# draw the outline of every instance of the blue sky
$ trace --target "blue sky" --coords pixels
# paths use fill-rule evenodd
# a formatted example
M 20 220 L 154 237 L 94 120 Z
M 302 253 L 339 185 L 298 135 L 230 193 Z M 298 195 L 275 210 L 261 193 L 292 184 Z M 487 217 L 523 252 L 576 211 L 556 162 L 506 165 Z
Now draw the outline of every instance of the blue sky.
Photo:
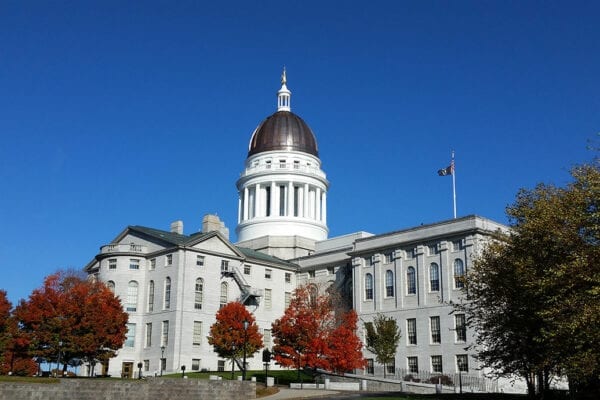
M 259 122 L 275 111 L 281 68 L 286 65 L 293 110 L 309 124 L 317 136 L 323 167 L 331 183 L 328 199 L 330 237 L 360 230 L 381 233 L 452 218 L 451 177 L 438 177 L 435 171 L 449 164 L 451 150 L 455 149 L 458 215 L 478 214 L 506 223 L 504 211 L 520 187 L 532 187 L 539 182 L 565 184 L 570 166 L 590 160 L 595 155 L 585 148 L 600 132 L 600 31 L 597 26 L 600 4 L 592 1 L 375 1 L 367 2 L 289 1 L 285 2 L 113 1 L 4 1 L 0 9 L 0 243 L 1 285 L 14 303 L 42 284 L 43 278 L 58 269 L 80 268 L 129 224 L 168 229 L 171 221 L 182 219 L 188 234 L 199 230 L 204 213 L 218 213 L 235 236 L 237 205 L 236 180 L 242 170 L 251 133 Z

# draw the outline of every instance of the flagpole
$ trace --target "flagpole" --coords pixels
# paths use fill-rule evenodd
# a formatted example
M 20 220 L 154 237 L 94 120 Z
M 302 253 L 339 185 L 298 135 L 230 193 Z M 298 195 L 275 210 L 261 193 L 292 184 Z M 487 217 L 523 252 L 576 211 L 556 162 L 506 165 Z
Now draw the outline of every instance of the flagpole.
M 451 168 L 452 176 L 453 196 L 453 211 L 454 219 L 458 218 L 457 217 L 456 196 L 455 174 L 454 153 L 454 149 L 452 152 Z

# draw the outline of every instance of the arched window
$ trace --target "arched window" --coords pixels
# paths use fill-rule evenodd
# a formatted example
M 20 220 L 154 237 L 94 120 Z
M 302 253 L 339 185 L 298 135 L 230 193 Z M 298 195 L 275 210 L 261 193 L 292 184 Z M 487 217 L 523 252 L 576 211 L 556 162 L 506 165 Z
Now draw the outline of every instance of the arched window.
M 222 282 L 221 285 L 220 304 L 220 308 L 221 308 L 227 304 L 228 300 L 228 286 L 227 282 Z
M 440 285 L 439 270 L 439 266 L 435 263 L 431 263 L 430 268 L 430 291 L 434 292 L 435 291 L 439 291 Z
M 164 309 L 170 309 L 171 286 L 171 280 L 168 276 L 165 280 L 164 297 Z
M 454 264 L 454 276 L 455 288 L 462 288 L 464 287 L 464 283 L 463 279 L 465 274 L 464 264 L 462 260 L 460 259 L 455 259 Z
M 198 310 L 202 309 L 203 293 L 203 280 L 202 278 L 198 278 L 196 279 L 195 288 L 195 301 L 194 308 Z
M 386 274 L 386 281 L 385 279 L 386 285 L 386 296 L 389 297 L 393 297 L 394 295 L 394 275 L 392 271 L 387 269 Z
M 416 279 L 415 270 L 413 266 L 407 268 L 407 294 L 416 294 Z
M 373 276 L 369 273 L 368 272 L 365 276 L 365 299 L 368 300 L 372 300 L 373 298 Z
M 138 283 L 135 281 L 131 281 L 128 283 L 126 312 L 127 311 L 135 312 L 137 310 L 138 290 Z
M 152 312 L 154 307 L 154 297 L 155 285 L 153 280 L 150 280 L 148 290 L 148 312 Z
M 115 291 L 115 282 L 111 280 L 110 280 L 106 282 L 106 285 L 109 289 L 110 290 L 114 293 Z

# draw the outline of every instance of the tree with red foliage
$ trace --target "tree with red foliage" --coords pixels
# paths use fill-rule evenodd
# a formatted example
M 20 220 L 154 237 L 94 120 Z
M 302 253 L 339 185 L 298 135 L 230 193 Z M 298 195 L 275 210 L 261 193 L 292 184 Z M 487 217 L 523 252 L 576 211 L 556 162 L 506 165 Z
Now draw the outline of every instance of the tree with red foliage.
M 307 368 L 320 368 L 331 371 L 342 372 L 357 368 L 364 368 L 365 362 L 361 350 L 362 344 L 356 334 L 356 327 L 357 317 L 354 311 L 346 311 L 339 306 L 339 296 L 334 292 L 328 291 L 324 294 L 318 294 L 317 288 L 313 286 L 304 286 L 297 289 L 283 317 L 275 321 L 272 325 L 275 346 L 273 352 L 276 362 L 284 366 L 300 369 Z
M 6 291 L 0 289 L 0 373 L 4 373 L 1 371 L 3 370 L 2 366 L 9 362 L 6 360 L 8 351 L 6 350 L 9 348 L 11 339 L 10 334 L 9 324 L 11 312 L 12 305 L 7 298 Z
M 72 273 L 57 273 L 47 277 L 42 287 L 34 290 L 27 301 L 21 301 L 14 314 L 28 343 L 31 355 L 49 360 L 62 361 L 64 370 L 69 360 L 80 359 L 90 362 L 108 356 L 114 356 L 114 352 L 121 347 L 125 340 L 128 315 L 124 312 L 120 301 L 103 283 L 87 279 Z
M 263 345 L 262 340 L 262 336 L 259 332 L 253 315 L 248 311 L 244 305 L 239 302 L 230 302 L 221 308 L 216 315 L 216 322 L 210 327 L 210 335 L 208 339 L 209 344 L 213 346 L 216 353 L 223 358 L 231 359 L 232 363 L 236 362 L 241 369 L 246 366 L 240 366 L 239 358 L 243 355 L 245 347 L 247 357 L 252 357 Z M 247 330 L 244 330 L 244 321 L 248 322 Z

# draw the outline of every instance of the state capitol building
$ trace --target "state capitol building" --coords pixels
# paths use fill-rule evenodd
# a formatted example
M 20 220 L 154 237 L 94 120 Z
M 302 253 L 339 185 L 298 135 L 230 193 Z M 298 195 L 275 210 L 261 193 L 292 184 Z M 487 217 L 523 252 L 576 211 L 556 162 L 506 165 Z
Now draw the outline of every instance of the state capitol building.
M 155 375 L 157 371 L 176 372 L 183 364 L 190 371 L 230 369 L 229 361 L 220 358 L 208 343 L 207 336 L 219 308 L 231 301 L 241 301 L 255 317 L 266 348 L 272 348 L 271 323 L 283 315 L 295 289 L 302 285 L 313 285 L 320 290 L 336 287 L 359 316 L 359 335 L 364 342 L 364 324 L 380 313 L 395 318 L 402 334 L 394 364 L 387 366 L 387 374 L 398 378 L 423 371 L 433 374 L 453 375 L 459 371 L 467 375 L 480 376 L 478 361 L 465 348 L 473 343 L 473 333 L 467 329 L 465 314 L 453 313 L 451 302 L 461 302 L 462 276 L 469 270 L 474 256 L 493 233 L 507 227 L 494 221 L 474 215 L 377 235 L 362 231 L 328 239 L 327 214 L 327 196 L 329 182 L 321 166 L 316 137 L 306 122 L 291 111 L 291 95 L 284 72 L 277 96 L 277 111 L 261 122 L 250 137 L 247 157 L 237 184 L 238 196 L 237 244 L 230 242 L 228 228 L 214 215 L 204 216 L 201 231 L 185 235 L 182 221 L 174 221 L 168 230 L 153 227 L 129 226 L 107 243 L 84 269 L 107 284 L 121 300 L 129 315 L 127 339 L 115 358 L 101 368 L 103 374 L 131 377 L 141 362 L 143 375 Z M 383 366 L 375 362 L 375 356 L 365 349 L 364 354 L 369 366 L 358 374 L 383 376 Z M 247 360 L 249 369 L 262 369 L 260 352 Z

